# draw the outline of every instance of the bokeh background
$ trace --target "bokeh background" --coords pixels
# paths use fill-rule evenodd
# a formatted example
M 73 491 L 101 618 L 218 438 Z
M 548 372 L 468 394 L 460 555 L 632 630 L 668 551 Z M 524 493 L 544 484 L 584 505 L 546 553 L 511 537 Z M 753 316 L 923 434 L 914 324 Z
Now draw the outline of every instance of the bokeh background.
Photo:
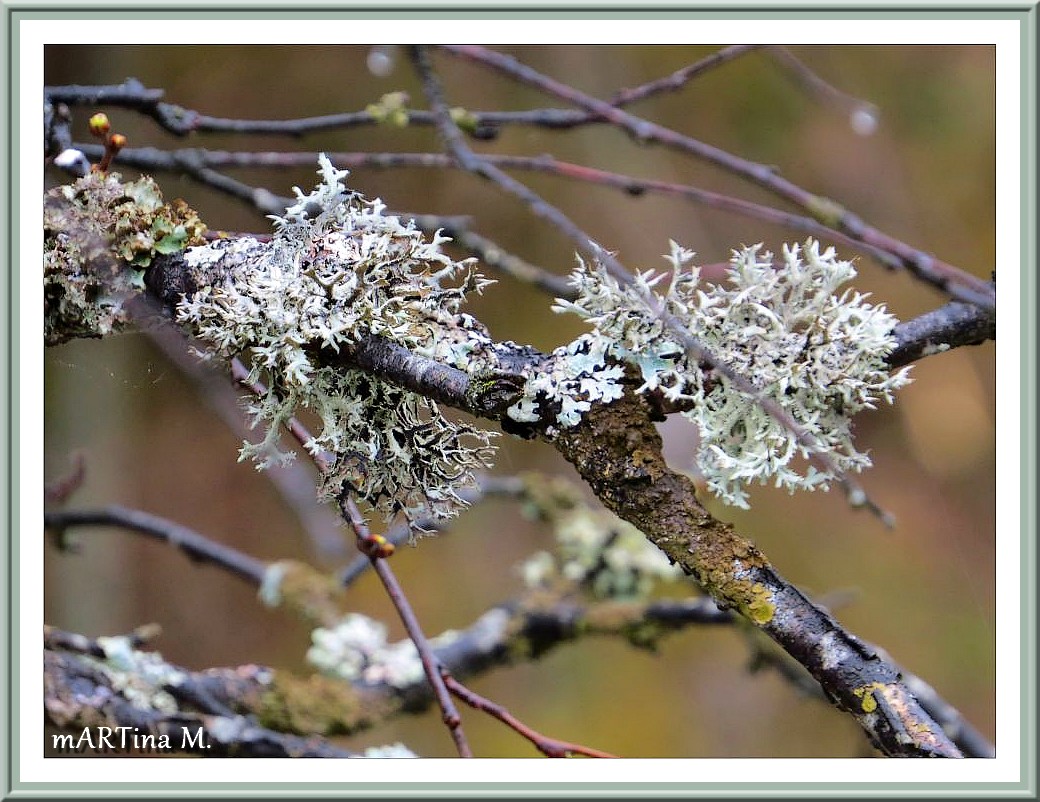
M 870 493 L 899 518 L 894 533 L 832 492 L 789 496 L 766 487 L 753 490 L 751 511 L 712 507 L 760 546 L 785 576 L 813 594 L 848 593 L 836 615 L 855 633 L 886 648 L 900 662 L 929 681 L 985 734 L 994 737 L 994 346 L 989 344 L 938 355 L 916 366 L 896 405 L 857 420 L 858 445 L 871 451 L 876 466 L 862 478 Z M 789 179 L 848 206 L 878 228 L 986 279 L 994 266 L 994 51 L 987 47 L 841 47 L 796 47 L 793 52 L 827 81 L 879 107 L 879 127 L 871 137 L 855 133 L 846 110 L 818 101 L 764 53 L 753 53 L 700 77 L 682 90 L 637 104 L 632 111 L 755 161 L 776 165 Z M 171 518 L 263 559 L 297 558 L 334 570 L 354 555 L 317 549 L 265 476 L 237 460 L 238 440 L 199 398 L 198 389 L 140 333 L 47 349 L 45 381 L 47 481 L 64 474 L 75 449 L 87 455 L 87 481 L 71 505 L 123 504 Z M 545 733 L 631 757 L 802 757 L 871 754 L 855 722 L 817 700 L 806 699 L 772 671 L 749 673 L 747 641 L 735 628 L 693 628 L 668 638 L 655 656 L 614 641 L 589 639 L 559 648 L 538 662 L 487 674 L 471 684 Z M 47 549 L 44 609 L 49 624 L 91 635 L 121 633 L 151 621 L 163 625 L 156 647 L 170 660 L 192 668 L 257 663 L 303 672 L 310 632 L 289 614 L 260 606 L 253 590 L 215 568 L 194 566 L 175 550 L 120 531 L 84 530 L 78 555 Z M 166 91 L 166 100 L 218 117 L 281 119 L 363 109 L 386 92 L 405 90 L 420 107 L 422 94 L 403 54 L 388 75 L 371 74 L 363 47 L 61 47 L 46 51 L 46 83 L 110 84 L 131 76 Z M 521 591 L 516 568 L 526 555 L 549 544 L 548 532 L 522 519 L 509 502 L 493 501 L 467 512 L 447 534 L 399 551 L 393 562 L 429 634 L 469 625 L 484 609 Z M 775 249 L 800 235 L 668 197 L 638 197 L 542 175 L 519 175 L 633 268 L 661 267 L 671 237 L 696 250 L 704 263 L 725 261 L 731 247 L 762 241 Z M 400 211 L 472 215 L 475 230 L 534 263 L 564 276 L 573 267 L 573 245 L 482 180 L 455 171 L 355 170 L 349 183 Z M 566 132 L 509 128 L 479 151 L 508 154 L 542 154 L 638 176 L 687 183 L 777 205 L 765 192 L 667 149 L 638 145 L 612 127 L 590 126 Z M 598 97 L 668 74 L 717 47 L 511 47 L 524 62 Z M 206 135 L 179 141 L 132 111 L 106 109 L 132 145 L 243 150 L 437 151 L 432 129 L 369 127 L 289 138 Z M 551 314 L 548 297 L 506 281 L 471 304 L 496 336 L 551 349 L 581 333 L 578 322 Z M 536 92 L 444 56 L 436 56 L 450 104 L 479 110 L 536 108 L 554 104 Z M 184 197 L 213 229 L 266 232 L 269 223 L 244 205 L 183 178 L 159 175 L 166 197 Z M 860 256 L 857 284 L 905 320 L 945 302 L 937 292 Z M 454 749 L 435 712 L 397 720 L 344 742 L 355 748 L 401 740 L 422 756 L 451 756 Z M 534 756 L 530 746 L 486 715 L 464 711 L 466 730 L 480 757 Z M 534 469 L 575 476 L 549 446 L 502 437 L 497 473 Z M 350 590 L 356 610 L 386 621 L 395 639 L 403 634 L 374 575 Z M 238 170 L 234 176 L 282 195 L 315 182 L 312 168 L 291 171 Z M 693 432 L 681 419 L 663 424 L 668 457 L 677 468 L 689 469 Z M 85 107 L 76 111 L 76 138 L 86 141 Z M 48 184 L 68 180 L 49 170 Z

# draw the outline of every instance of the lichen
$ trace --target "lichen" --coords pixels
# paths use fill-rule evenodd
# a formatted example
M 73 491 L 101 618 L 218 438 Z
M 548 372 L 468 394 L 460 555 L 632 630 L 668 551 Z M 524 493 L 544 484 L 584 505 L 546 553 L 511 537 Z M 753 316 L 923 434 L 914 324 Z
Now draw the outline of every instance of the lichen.
M 765 626 L 771 622 L 776 611 L 774 595 L 770 588 L 756 579 L 756 569 L 768 568 L 768 561 L 756 546 L 726 527 L 716 529 L 711 536 L 699 539 L 697 545 L 697 558 L 693 568 L 695 578 L 704 590 L 721 606 L 735 608 L 758 626 Z
M 312 453 L 331 456 L 331 468 L 322 478 L 320 494 L 328 499 L 348 490 L 367 501 L 389 519 L 401 513 L 412 522 L 423 516 L 449 518 L 466 504 L 457 491 L 474 482 L 474 471 L 490 466 L 493 433 L 444 417 L 434 401 L 355 370 L 322 366 L 320 354 L 353 347 L 363 336 L 382 336 L 421 355 L 475 374 L 495 367 L 497 360 L 491 339 L 479 322 L 458 310 L 469 292 L 479 292 L 489 283 L 472 269 L 472 260 L 454 261 L 440 250 L 448 239 L 438 234 L 428 241 L 415 227 L 385 213 L 384 205 L 347 190 L 342 182 L 348 171 L 337 170 L 323 154 L 320 158 L 321 183 L 308 195 L 296 188 L 297 202 L 275 219 L 275 236 L 267 245 L 214 243 L 186 254 L 186 262 L 199 269 L 222 262 L 230 266 L 223 278 L 181 301 L 177 317 L 212 347 L 208 355 L 228 359 L 239 354 L 248 364 L 250 381 L 264 380 L 269 391 L 248 408 L 255 422 L 267 428 L 262 442 L 245 444 L 240 454 L 263 469 L 293 458 L 293 453 L 279 450 L 280 426 L 299 409 L 310 410 L 321 420 L 321 430 L 304 445 Z
M 377 711 L 367 709 L 354 688 L 349 684 L 320 675 L 314 675 L 301 679 L 281 670 L 275 673 L 268 687 L 259 697 L 256 710 L 259 725 L 281 732 L 287 732 L 310 736 L 318 735 L 327 736 L 352 733 L 368 724 Z
M 852 265 L 810 238 L 804 245 L 784 245 L 778 269 L 760 244 L 734 251 L 728 272 L 730 286 L 702 284 L 692 253 L 672 242 L 669 273 L 641 272 L 631 286 L 623 286 L 600 265 L 580 262 L 571 279 L 579 294 L 575 301 L 557 300 L 556 310 L 575 312 L 595 327 L 581 347 L 598 364 L 621 359 L 639 368 L 643 383 L 636 392 L 653 392 L 685 409 L 683 414 L 698 426 L 700 439 L 695 458 L 709 488 L 729 505 L 748 507 L 747 484 L 772 482 L 789 490 L 827 488 L 836 474 L 808 465 L 800 472 L 797 461 L 825 451 L 839 472 L 859 471 L 870 465 L 870 457 L 854 448 L 851 416 L 883 399 L 891 404 L 893 391 L 909 382 L 906 367 L 890 375 L 884 359 L 897 344 L 892 332 L 897 321 L 880 306 L 870 305 L 865 294 L 837 289 L 857 274 Z M 646 300 L 651 296 L 679 320 L 702 345 L 733 372 L 751 380 L 759 392 L 782 407 L 810 436 L 803 440 L 763 408 L 755 398 L 733 387 L 729 379 L 694 359 L 661 320 L 660 310 Z M 611 391 L 609 382 L 599 381 L 597 393 L 606 397 Z M 559 421 L 564 427 L 573 423 L 573 416 Z M 530 404 L 516 412 L 531 414 Z
M 637 529 L 605 510 L 593 508 L 582 502 L 579 495 L 564 482 L 553 482 L 527 477 L 528 488 L 526 512 L 551 522 L 556 543 L 552 552 L 538 551 L 519 566 L 522 579 L 529 588 L 547 587 L 561 580 L 583 586 L 596 598 L 625 600 L 646 598 L 660 581 L 673 580 L 681 576 L 681 570 L 675 565 Z
M 407 747 L 399 742 L 394 743 L 377 747 L 367 747 L 362 757 L 372 759 L 409 758 L 416 758 L 420 757 Z
M 747 600 L 742 611 L 751 621 L 760 626 L 770 623 L 775 612 L 775 606 L 772 593 L 766 586 L 759 583 L 752 583 L 747 590 Z
M 144 273 L 157 254 L 170 254 L 201 243 L 206 229 L 194 211 L 179 199 L 167 204 L 154 180 L 147 176 L 124 184 L 117 173 L 92 172 L 72 183 L 49 190 L 44 203 L 44 258 L 45 344 L 56 345 L 77 337 L 102 337 L 118 329 L 128 321 L 124 300 L 144 289 Z
M 522 394 L 507 411 L 509 417 L 521 423 L 554 421 L 558 425 L 568 428 L 575 426 L 580 421 L 582 413 L 589 410 L 593 402 L 607 404 L 622 397 L 624 368 L 608 356 L 608 342 L 586 335 L 552 352 L 547 360 L 524 368 L 523 375 L 526 379 Z
M 312 633 L 312 645 L 307 654 L 307 661 L 325 675 L 348 681 L 372 684 L 384 684 L 397 689 L 405 689 L 422 681 L 424 676 L 423 666 L 414 643 L 407 639 L 393 643 L 387 643 L 387 631 L 384 625 L 364 615 L 352 613 L 345 616 L 333 626 L 316 628 Z M 459 633 L 449 630 L 430 640 L 432 647 L 445 646 L 457 638 Z
M 269 564 L 265 572 L 258 594 L 261 601 L 268 607 L 283 607 L 297 613 L 306 620 L 321 624 L 329 624 L 338 620 L 342 614 L 345 596 L 343 586 L 330 574 L 320 572 L 303 563 L 289 560 L 285 560 Z
M 98 665 L 108 678 L 112 688 L 137 707 L 148 710 L 156 710 L 166 714 L 175 713 L 178 709 L 177 701 L 167 689 L 181 684 L 185 678 L 184 673 L 168 664 L 158 652 L 144 652 L 135 648 L 131 639 L 125 636 L 100 636 L 97 641 L 105 656 L 104 661 L 98 661 Z
M 873 682 L 866 685 L 852 689 L 853 695 L 860 699 L 861 710 L 865 713 L 872 713 L 878 709 L 878 702 L 874 695 L 875 691 L 883 693 L 888 688 L 883 682 Z

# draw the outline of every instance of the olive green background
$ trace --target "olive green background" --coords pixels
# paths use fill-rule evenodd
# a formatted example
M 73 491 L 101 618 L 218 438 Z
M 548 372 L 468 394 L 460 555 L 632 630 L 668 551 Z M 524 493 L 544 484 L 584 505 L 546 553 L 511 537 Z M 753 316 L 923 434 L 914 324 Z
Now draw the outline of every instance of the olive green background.
M 765 487 L 753 490 L 751 512 L 712 507 L 760 546 L 786 577 L 815 595 L 852 591 L 836 614 L 855 633 L 886 648 L 895 659 L 930 682 L 988 736 L 994 735 L 994 347 L 991 343 L 926 359 L 894 405 L 857 420 L 858 445 L 872 452 L 876 466 L 862 479 L 873 496 L 899 517 L 895 533 L 848 507 L 839 493 L 791 496 Z M 786 177 L 843 203 L 877 227 L 986 279 L 994 267 L 994 49 L 987 47 L 844 47 L 797 47 L 794 52 L 830 82 L 881 107 L 881 128 L 869 139 L 854 134 L 843 111 L 817 102 L 761 52 L 745 56 L 672 93 L 634 106 L 632 111 L 753 160 L 776 165 Z M 773 672 L 748 673 L 746 640 L 736 629 L 693 628 L 667 639 L 656 656 L 607 639 L 563 646 L 539 662 L 488 674 L 471 684 L 543 732 L 631 757 L 803 757 L 871 754 L 856 723 L 819 701 L 805 699 Z M 120 503 L 164 515 L 262 558 L 304 558 L 333 569 L 353 556 L 319 556 L 263 475 L 237 460 L 237 440 L 201 402 L 193 387 L 139 334 L 48 349 L 46 371 L 46 472 L 49 480 L 66 472 L 69 452 L 84 449 L 89 473 L 74 505 Z M 93 635 L 119 633 L 152 621 L 164 626 L 157 648 L 170 660 L 191 667 L 256 663 L 303 671 L 309 632 L 287 613 L 261 608 L 252 589 L 213 568 L 193 566 L 177 552 L 119 531 L 83 531 L 80 554 L 47 553 L 45 619 L 52 625 Z M 168 100 L 207 114 L 244 118 L 290 118 L 362 109 L 387 91 L 406 90 L 420 106 L 422 95 L 405 60 L 387 78 L 366 71 L 364 47 L 48 47 L 46 83 L 117 84 L 130 75 L 166 91 Z M 468 512 L 449 534 L 400 551 L 393 561 L 428 634 L 468 625 L 489 606 L 520 592 L 516 566 L 528 554 L 549 544 L 548 532 L 523 520 L 510 503 L 493 502 Z M 548 176 L 517 174 L 633 268 L 660 267 L 670 237 L 697 251 L 702 262 L 723 262 L 733 246 L 763 241 L 775 249 L 800 235 L 670 198 L 627 195 Z M 481 180 L 455 172 L 356 170 L 349 184 L 401 211 L 473 215 L 476 230 L 525 258 L 563 275 L 572 268 L 574 246 Z M 637 176 L 687 183 L 777 205 L 766 193 L 672 151 L 637 145 L 613 128 L 593 126 L 565 133 L 517 127 L 478 147 L 483 152 L 541 154 Z M 668 73 L 714 50 L 708 47 L 572 47 L 509 48 L 537 68 L 599 97 Z M 179 141 L 129 110 L 107 109 L 114 125 L 132 144 L 241 150 L 411 151 L 440 149 L 432 129 L 361 128 L 292 138 L 202 135 Z M 575 319 L 552 315 L 547 296 L 505 281 L 470 306 L 498 337 L 552 349 L 583 331 Z M 438 55 L 449 103 L 484 110 L 554 105 L 534 91 Z M 939 293 L 860 257 L 857 283 L 904 320 L 943 303 Z M 265 232 L 269 223 L 243 205 L 187 180 L 159 175 L 166 195 L 184 197 L 214 229 Z M 402 740 L 424 757 L 453 755 L 451 741 L 433 710 L 346 740 L 351 748 Z M 466 732 L 480 757 L 534 756 L 528 744 L 491 718 L 464 710 Z M 498 473 L 533 469 L 574 476 L 548 446 L 502 437 Z M 358 611 L 386 620 L 395 638 L 404 636 L 375 577 L 365 577 L 351 592 Z M 316 180 L 310 170 L 240 170 L 235 176 L 281 194 Z M 689 468 L 693 431 L 678 419 L 662 425 L 668 457 L 677 468 Z M 85 108 L 76 111 L 77 137 L 86 141 Z

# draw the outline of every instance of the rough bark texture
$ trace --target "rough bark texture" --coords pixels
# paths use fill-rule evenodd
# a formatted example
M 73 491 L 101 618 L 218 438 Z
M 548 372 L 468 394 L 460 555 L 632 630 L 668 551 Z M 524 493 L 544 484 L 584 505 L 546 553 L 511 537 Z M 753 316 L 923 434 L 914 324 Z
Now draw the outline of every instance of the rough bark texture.
M 632 394 L 608 407 L 594 407 L 576 428 L 560 435 L 555 443 L 607 507 L 639 529 L 700 584 L 722 608 L 732 608 L 770 636 L 810 672 L 833 702 L 856 718 L 877 748 L 891 756 L 959 756 L 959 751 L 901 683 L 897 670 L 869 649 L 776 572 L 760 549 L 736 533 L 731 526 L 716 520 L 699 504 L 692 481 L 668 468 L 661 455 L 661 441 L 647 409 Z

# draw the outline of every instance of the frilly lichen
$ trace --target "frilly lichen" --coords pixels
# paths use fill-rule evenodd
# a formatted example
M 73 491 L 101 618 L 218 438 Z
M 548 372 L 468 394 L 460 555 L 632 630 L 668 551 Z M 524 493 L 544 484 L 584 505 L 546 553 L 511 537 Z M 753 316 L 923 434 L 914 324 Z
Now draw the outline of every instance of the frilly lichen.
M 868 456 L 853 447 L 851 416 L 883 399 L 891 404 L 893 391 L 910 382 L 905 368 L 890 375 L 884 359 L 896 345 L 892 332 L 897 320 L 882 307 L 866 303 L 867 295 L 838 288 L 857 274 L 851 262 L 838 259 L 833 248 L 822 250 L 811 238 L 803 245 L 784 245 L 778 268 L 761 244 L 734 251 L 728 271 L 730 286 L 701 284 L 698 267 L 688 266 L 694 255 L 673 242 L 669 256 L 671 272 L 639 274 L 632 286 L 621 286 L 601 265 L 581 262 L 571 278 L 579 293 L 575 302 L 559 300 L 555 310 L 576 312 L 595 328 L 580 346 L 601 365 L 606 356 L 638 366 L 643 380 L 638 392 L 656 391 L 685 407 L 684 415 L 697 425 L 701 438 L 695 459 L 710 489 L 729 504 L 747 508 L 746 484 L 771 481 L 787 490 L 825 488 L 836 476 L 809 465 L 800 473 L 794 461 L 826 451 L 839 471 L 859 471 L 871 464 Z M 816 447 L 805 444 L 750 396 L 732 387 L 727 378 L 692 361 L 647 300 L 652 293 L 713 355 L 739 375 L 749 378 L 763 395 L 779 404 L 811 435 Z M 615 392 L 609 381 L 590 391 L 590 395 Z M 516 407 L 518 414 L 527 411 L 523 398 Z
M 489 282 L 472 269 L 472 260 L 456 262 L 440 250 L 447 239 L 438 234 L 428 241 L 414 226 L 386 213 L 381 200 L 369 201 L 343 187 L 347 171 L 337 170 L 323 153 L 320 160 L 321 183 L 309 194 L 296 189 L 297 202 L 274 218 L 275 234 L 269 245 L 252 240 L 216 243 L 186 253 L 188 265 L 196 268 L 221 262 L 231 265 L 224 278 L 181 301 L 177 315 L 223 359 L 239 355 L 248 364 L 250 381 L 267 380 L 268 392 L 249 408 L 256 422 L 268 427 L 262 442 L 245 445 L 241 453 L 265 468 L 293 457 L 278 450 L 279 427 L 300 408 L 318 415 L 322 430 L 305 444 L 309 451 L 331 455 L 333 464 L 322 480 L 321 493 L 330 498 L 349 488 L 390 518 L 400 511 L 411 521 L 422 515 L 449 517 L 465 504 L 456 491 L 473 481 L 473 471 L 489 466 L 492 433 L 444 418 L 435 402 L 357 371 L 320 366 L 319 352 L 350 348 L 364 335 L 381 335 L 424 356 L 472 372 L 494 364 L 493 343 L 481 325 L 458 310 L 470 291 L 480 292 Z

